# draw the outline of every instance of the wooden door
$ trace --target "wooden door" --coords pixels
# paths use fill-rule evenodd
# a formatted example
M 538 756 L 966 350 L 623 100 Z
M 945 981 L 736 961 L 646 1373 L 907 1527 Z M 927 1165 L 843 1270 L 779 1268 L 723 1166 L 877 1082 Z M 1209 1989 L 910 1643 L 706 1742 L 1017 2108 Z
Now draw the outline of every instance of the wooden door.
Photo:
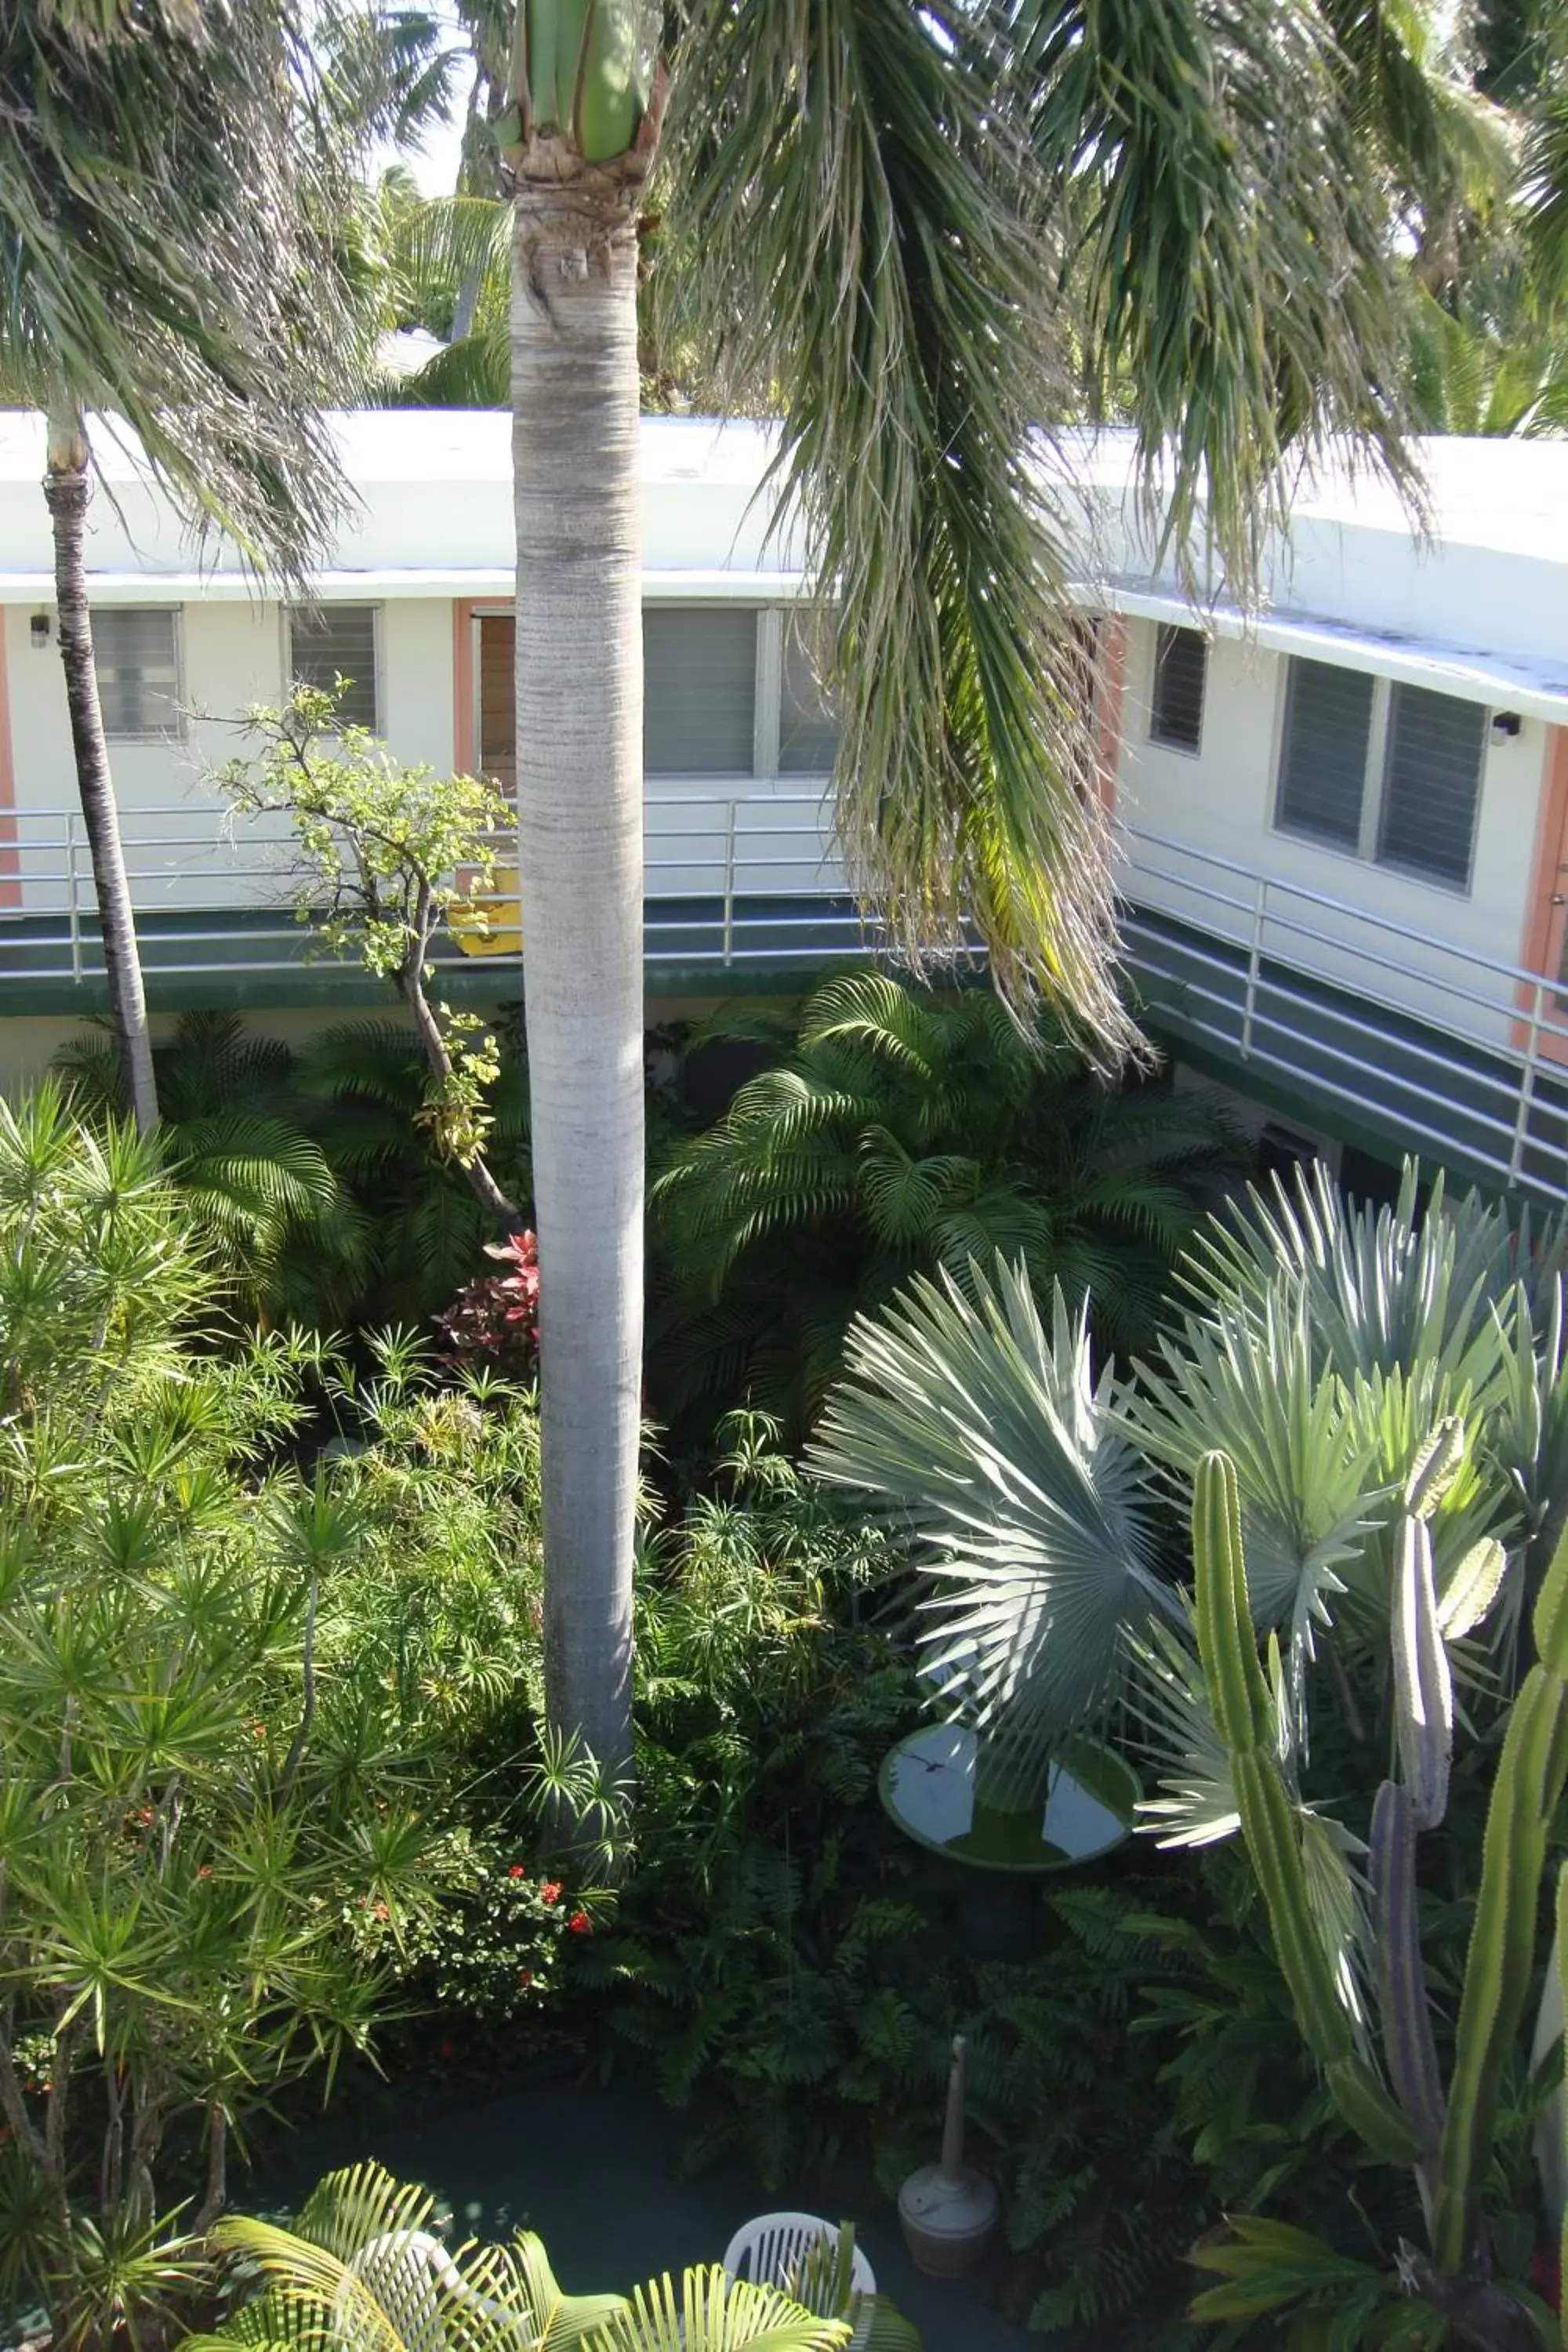
M 1544 974 L 1558 984 L 1553 990 L 1539 992 L 1540 1050 L 1552 1060 L 1568 1063 L 1568 726 L 1550 728 L 1542 770 L 1541 810 L 1531 902 L 1528 911 L 1521 961 L 1529 971 Z M 1517 996 L 1521 1011 L 1528 1014 L 1537 1012 L 1537 991 L 1528 983 L 1521 983 Z M 1520 1023 L 1515 1041 L 1522 1045 L 1528 1041 L 1529 1024 Z

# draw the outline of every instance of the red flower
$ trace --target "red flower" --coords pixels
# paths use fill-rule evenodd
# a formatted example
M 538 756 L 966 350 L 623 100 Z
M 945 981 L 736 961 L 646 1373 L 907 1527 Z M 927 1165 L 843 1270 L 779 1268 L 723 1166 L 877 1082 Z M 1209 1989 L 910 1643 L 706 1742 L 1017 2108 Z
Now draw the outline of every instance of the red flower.
M 386 1920 L 389 1916 L 389 1907 L 385 1902 L 378 1900 L 372 1907 L 374 1916 L 378 1920 Z
M 457 2044 L 448 2037 L 443 2040 L 438 2046 L 438 2054 L 445 2060 L 452 2060 L 457 2054 Z
M 541 1891 L 542 1899 L 548 1906 L 553 1906 L 558 1903 L 563 1891 L 563 1884 L 560 1882 L 546 1882 L 542 1885 Z
M 534 1981 L 533 1971 L 527 1969 L 519 1970 L 518 1979 L 519 1984 L 523 1987 L 531 1987 Z
M 568 1922 L 569 1931 L 578 1935 L 586 1935 L 592 1932 L 592 1923 L 588 1914 L 580 1908 L 571 1917 Z
M 527 1875 L 521 1863 L 515 1863 L 509 1866 L 508 1875 L 513 1879 L 521 1879 Z

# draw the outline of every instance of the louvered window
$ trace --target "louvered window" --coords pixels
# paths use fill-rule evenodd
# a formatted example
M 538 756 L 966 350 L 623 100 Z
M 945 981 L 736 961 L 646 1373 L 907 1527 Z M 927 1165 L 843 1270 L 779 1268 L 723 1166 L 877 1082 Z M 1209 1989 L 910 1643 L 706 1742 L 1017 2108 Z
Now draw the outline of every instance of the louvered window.
M 1155 743 L 1195 753 L 1201 750 L 1206 672 L 1206 643 L 1198 630 L 1164 625 L 1158 629 L 1149 733 Z
M 1291 661 L 1277 818 L 1279 826 L 1354 852 L 1360 845 L 1375 682 L 1370 676 L 1313 660 Z
M 296 609 L 290 614 L 290 659 L 293 680 L 335 696 L 342 722 L 375 731 L 378 726 L 378 688 L 376 650 L 376 612 L 374 606 L 334 604 Z
M 1487 713 L 1481 705 L 1316 661 L 1299 659 L 1290 664 L 1276 820 L 1277 826 L 1415 876 L 1463 888 L 1468 887 L 1484 761 Z
M 839 735 L 838 723 L 817 681 L 816 659 L 823 651 L 814 634 L 814 624 L 788 614 L 784 620 L 782 650 L 779 767 L 782 774 L 831 775 L 837 757 Z
M 1395 684 L 1391 690 L 1385 768 L 1377 849 L 1378 861 L 1464 887 L 1468 883 L 1488 715 L 1481 706 L 1422 688 Z
M 112 607 L 94 610 L 91 615 L 94 656 L 100 707 L 106 736 L 121 740 L 158 740 L 182 734 L 176 612 L 171 609 Z
M 755 739 L 757 614 L 751 608 L 652 606 L 643 615 L 645 666 L 645 770 L 651 775 L 690 777 L 711 775 L 750 776 L 753 771 Z

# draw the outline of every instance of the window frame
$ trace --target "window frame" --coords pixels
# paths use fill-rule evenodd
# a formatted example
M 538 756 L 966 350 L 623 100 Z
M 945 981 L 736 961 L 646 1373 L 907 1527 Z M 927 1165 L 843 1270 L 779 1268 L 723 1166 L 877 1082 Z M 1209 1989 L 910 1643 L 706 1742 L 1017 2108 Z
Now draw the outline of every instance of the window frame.
M 1335 843 L 1280 819 L 1290 698 L 1297 662 L 1321 660 L 1321 656 L 1284 655 L 1280 661 L 1281 679 L 1277 699 L 1268 825 L 1271 832 L 1329 856 L 1343 859 L 1448 897 L 1468 899 L 1473 895 L 1476 853 L 1487 777 L 1490 706 L 1479 705 L 1484 714 L 1464 879 L 1458 880 L 1378 854 L 1387 791 L 1394 690 L 1399 685 L 1413 686 L 1414 689 L 1444 696 L 1446 689 L 1393 678 L 1384 673 L 1359 670 L 1372 679 L 1373 691 L 1362 777 L 1362 793 L 1356 845 Z M 1325 662 L 1324 667 L 1358 669 L 1358 665 Z M 1473 698 L 1449 695 L 1448 699 L 1469 703 Z
M 188 738 L 188 723 L 184 705 L 184 608 L 182 604 L 115 603 L 92 609 L 89 603 L 89 621 L 92 632 L 94 676 L 105 740 L 112 743 L 152 745 L 183 742 Z M 100 620 L 129 614 L 164 614 L 170 617 L 174 677 L 172 698 L 174 706 L 174 724 L 167 726 L 131 729 L 111 727 L 102 712 L 101 688 L 98 676 Z
M 384 736 L 385 717 L 384 680 L 384 604 L 379 600 L 336 598 L 324 599 L 315 607 L 288 602 L 281 606 L 282 665 L 288 695 L 302 681 L 296 673 L 294 658 L 294 614 L 315 610 L 368 612 L 372 622 L 373 693 L 374 719 L 367 731 L 378 737 Z
M 642 611 L 729 612 L 742 608 L 754 617 L 755 654 L 752 764 L 750 770 L 694 777 L 675 771 L 645 769 L 645 787 L 659 788 L 696 782 L 732 786 L 763 785 L 816 794 L 831 789 L 831 774 L 823 771 L 783 767 L 783 694 L 785 633 L 797 613 L 819 608 L 822 599 L 781 597 L 768 599 L 645 595 Z M 470 605 L 470 721 L 477 764 L 482 730 L 481 624 L 484 617 L 515 617 L 515 604 L 498 599 Z
M 1207 709 L 1208 669 L 1212 642 L 1203 630 L 1184 623 L 1158 621 L 1154 624 L 1146 710 L 1146 740 L 1159 750 L 1192 760 L 1202 760 Z M 1202 652 L 1202 675 L 1199 693 L 1197 739 L 1195 744 L 1177 740 L 1155 732 L 1163 643 L 1167 635 L 1186 635 L 1195 639 Z

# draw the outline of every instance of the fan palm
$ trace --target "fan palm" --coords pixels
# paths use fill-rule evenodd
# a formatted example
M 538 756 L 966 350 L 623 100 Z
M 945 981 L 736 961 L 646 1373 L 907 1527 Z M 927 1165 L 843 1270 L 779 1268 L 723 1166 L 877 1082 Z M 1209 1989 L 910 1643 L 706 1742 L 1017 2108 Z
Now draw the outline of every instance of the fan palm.
M 339 142 L 311 136 L 312 72 L 295 0 L 245 0 L 221 12 L 136 0 L 68 0 L 56 7 L 7 7 L 0 20 L 0 373 L 7 396 L 42 407 L 47 419 L 46 495 L 53 527 L 58 633 L 76 766 L 101 921 L 105 963 L 126 1095 L 143 1128 L 158 1112 L 138 952 L 94 668 L 84 549 L 91 462 L 88 413 L 131 427 L 154 473 L 192 524 L 229 533 L 248 558 L 296 573 L 336 512 L 335 466 L 321 411 L 357 354 L 354 305 L 345 299 L 337 228 L 344 209 Z
M 653 1357 L 665 1410 L 680 1410 L 695 1392 L 747 1393 L 798 1431 L 810 1422 L 839 1363 L 850 1318 L 879 1303 L 913 1273 L 947 1274 L 963 1291 L 999 1255 L 1023 1263 L 1042 1297 L 1058 1281 L 1075 1301 L 1092 1291 L 1100 1339 L 1120 1348 L 1146 1338 L 1204 1194 L 1239 1164 L 1239 1139 L 1207 1099 L 1147 1085 L 1119 1089 L 1099 1081 L 1048 1017 L 1022 1027 L 987 991 L 937 996 L 880 974 L 854 974 L 819 986 L 794 1019 L 722 1013 L 691 1039 L 746 1038 L 791 1047 L 778 1065 L 748 1081 L 718 1125 L 682 1144 L 652 1189 L 653 1232 L 666 1261 L 668 1295 L 655 1315 Z
M 656 60 L 644 0 L 521 0 L 500 146 L 516 194 L 513 287 L 519 803 L 542 1309 L 549 1679 L 552 1715 L 617 1761 L 628 1753 L 633 1519 L 640 1389 L 643 982 L 637 229 L 661 147 L 660 203 L 689 265 L 675 276 L 732 394 L 780 416 L 773 488 L 794 503 L 811 569 L 838 598 L 830 674 L 843 723 L 836 805 L 852 874 L 917 957 L 951 946 L 976 921 L 1004 988 L 1052 995 L 1108 1063 L 1136 1043 L 1110 976 L 1116 916 L 1098 795 L 1084 793 L 1087 715 L 1066 689 L 1069 543 L 1053 487 L 1067 464 L 1054 426 L 1082 387 L 1114 383 L 1136 428 L 1144 487 L 1195 570 L 1200 495 L 1205 558 L 1244 593 L 1283 497 L 1284 465 L 1341 431 L 1399 467 L 1397 305 L 1383 197 L 1348 123 L 1337 51 L 1312 0 L 1237 0 L 1222 9 L 1102 6 L 1077 0 L 910 7 L 906 0 L 687 0 Z
M 265 2221 L 234 2218 L 217 2224 L 213 2242 L 263 2281 L 263 2291 L 211 2336 L 188 2338 L 194 2352 L 242 2346 L 253 2352 L 299 2352 L 331 2340 L 360 2352 L 421 2352 L 435 2344 L 467 2352 L 516 2352 L 521 2342 L 541 2352 L 736 2352 L 752 2344 L 773 2352 L 829 2352 L 850 2342 L 851 2324 L 775 2289 L 736 2281 L 716 2266 L 686 2271 L 678 2286 L 668 2275 L 634 2294 L 567 2296 L 557 2284 L 539 2238 L 520 2231 L 510 2245 L 468 2243 L 449 2257 L 431 2232 L 436 2200 L 419 2189 L 401 2186 L 377 2166 L 368 2163 L 325 2178 L 307 2202 L 292 2232 Z M 919 2342 L 904 2324 L 879 2326 L 878 2299 L 856 2297 L 854 2315 L 869 2328 L 856 2338 L 873 2349 Z
M 1563 1223 L 1534 1234 L 1474 1196 L 1449 1205 L 1439 1186 L 1421 1215 L 1414 1168 L 1394 1206 L 1348 1206 L 1323 1171 L 1210 1222 L 1185 1262 L 1192 1311 L 1115 1397 L 1090 1381 L 1086 1330 L 1058 1312 L 1048 1340 L 1019 1267 L 973 1280 L 973 1296 L 922 1282 L 850 1331 L 845 1381 L 831 1394 L 811 1459 L 831 1482 L 868 1492 L 920 1538 L 934 1594 L 921 1622 L 927 1669 L 945 1697 L 982 1733 L 1013 1738 L 1037 1766 L 1050 1741 L 1117 1687 L 1120 1643 L 1130 1633 L 1143 1652 L 1143 1708 L 1168 1747 L 1184 1724 L 1191 1736 L 1175 1784 L 1176 1811 L 1203 1836 L 1230 1819 L 1194 1712 L 1202 1683 L 1171 1587 L 1163 1584 L 1147 1518 L 1162 1485 L 1185 1507 L 1202 1463 L 1217 1445 L 1234 1463 L 1258 1622 L 1281 1633 L 1279 1699 L 1305 1753 L 1310 1668 L 1325 1629 L 1338 1629 L 1341 1697 L 1346 1650 L 1377 1693 L 1357 1738 L 1379 1738 L 1392 1664 L 1388 1643 L 1401 1497 L 1421 1480 L 1437 1441 L 1455 1454 L 1426 1510 L 1440 1614 L 1470 1626 L 1529 1585 L 1554 1545 L 1568 1502 L 1568 1366 L 1565 1362 Z

